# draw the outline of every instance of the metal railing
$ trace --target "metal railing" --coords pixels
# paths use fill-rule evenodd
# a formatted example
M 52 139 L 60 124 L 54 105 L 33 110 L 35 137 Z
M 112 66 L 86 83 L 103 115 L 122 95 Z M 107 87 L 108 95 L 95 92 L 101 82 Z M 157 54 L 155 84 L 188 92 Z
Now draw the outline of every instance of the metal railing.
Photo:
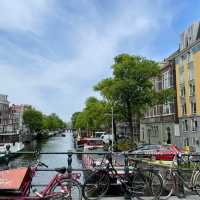
M 10 159 L 8 158 L 12 157 L 13 153 L 15 155 L 66 155 L 67 157 L 67 171 L 70 175 L 73 171 L 87 171 L 90 169 L 74 168 L 72 166 L 73 157 L 71 156 L 76 155 L 117 155 L 117 152 L 111 153 L 113 152 L 78 152 L 74 151 L 58 152 L 42 152 L 35 150 L 37 151 L 31 151 L 11 152 L 8 148 L 7 151 L 3 152 L 0 152 L 0 155 L 3 154 L 5 155 L 5 159 L 7 166 L 10 161 Z M 124 152 L 122 153 L 120 152 L 119 154 L 124 156 L 124 171 L 125 175 L 128 175 L 130 171 L 129 160 L 129 156 L 149 156 L 149 161 L 151 161 L 153 156 L 155 156 L 155 154 L 140 154 Z M 178 188 L 179 194 L 184 194 L 184 188 L 182 182 L 178 180 Z M 188 157 L 188 163 L 190 163 L 190 161 L 189 157 L 192 156 L 199 156 L 200 158 L 200 154 L 192 153 L 188 154 L 182 154 L 180 155 Z M 177 168 L 180 169 L 181 165 L 181 161 L 179 158 L 178 154 L 174 154 L 175 157 L 176 155 L 177 161 Z M 55 171 L 55 169 L 50 169 L 52 168 L 44 169 L 40 168 L 36 170 L 39 171 Z M 161 154 L 164 156 L 168 156 L 173 154 Z M 33 186 L 44 186 L 46 185 L 38 184 L 36 185 Z M 142 159 L 138 159 L 142 162 L 145 160 L 141 158 Z M 186 171 L 192 171 L 190 169 Z

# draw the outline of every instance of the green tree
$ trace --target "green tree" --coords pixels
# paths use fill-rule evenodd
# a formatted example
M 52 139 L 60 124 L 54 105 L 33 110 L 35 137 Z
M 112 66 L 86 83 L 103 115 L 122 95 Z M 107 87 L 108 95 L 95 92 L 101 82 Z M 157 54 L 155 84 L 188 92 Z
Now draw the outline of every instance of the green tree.
M 31 107 L 30 107 L 26 109 L 23 114 L 23 120 L 26 126 L 29 127 L 29 128 L 32 133 L 34 132 L 38 132 L 42 130 L 43 126 L 43 116 L 41 112 Z
M 72 128 L 75 128 L 76 123 L 78 115 L 80 114 L 80 112 L 76 112 L 72 114 L 71 120 Z
M 114 110 L 120 111 L 121 116 L 129 123 L 129 127 L 131 131 L 132 139 L 132 143 L 138 142 L 139 138 L 134 138 L 133 125 L 133 118 L 135 117 L 139 124 L 141 117 L 147 108 L 161 102 L 167 101 L 171 93 L 172 92 L 168 90 L 160 92 L 156 92 L 153 86 L 152 78 L 159 76 L 160 72 L 160 68 L 158 63 L 154 61 L 147 59 L 143 57 L 125 54 L 121 54 L 114 58 L 114 63 L 112 67 L 113 71 L 112 77 L 104 79 L 97 84 L 94 88 L 96 91 L 100 91 L 101 95 L 113 106 Z
M 80 128 L 86 130 L 88 131 L 86 132 L 93 132 L 93 131 L 107 128 L 110 124 L 111 119 L 110 121 L 111 116 L 108 115 L 109 109 L 109 107 L 107 103 L 103 101 L 98 100 L 96 97 L 90 97 L 86 100 L 85 105 L 85 107 L 82 112 L 74 113 L 71 119 L 75 121 L 71 123 L 74 123 L 74 127 L 76 128 Z
M 52 113 L 52 114 L 46 117 L 44 121 L 44 126 L 48 128 L 49 130 L 54 131 L 54 130 L 59 129 L 66 128 L 66 123 L 61 120 L 55 113 Z

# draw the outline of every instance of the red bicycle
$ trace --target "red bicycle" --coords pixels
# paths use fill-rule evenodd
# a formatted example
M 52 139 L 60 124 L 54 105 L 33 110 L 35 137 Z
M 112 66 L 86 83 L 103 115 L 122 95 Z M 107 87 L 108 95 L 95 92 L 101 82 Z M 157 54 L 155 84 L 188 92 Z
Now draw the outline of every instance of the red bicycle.
M 48 166 L 40 161 L 38 161 L 35 165 L 31 167 L 23 167 L 19 168 L 0 171 L 0 200 L 39 200 L 44 199 L 53 200 L 57 199 L 70 200 L 78 200 L 82 199 L 82 195 L 81 186 L 78 180 L 81 176 L 80 173 L 67 173 L 66 167 L 56 168 L 55 167 L 55 171 L 58 172 L 50 181 L 46 187 L 42 191 L 38 192 L 35 188 L 34 190 L 31 185 L 33 177 L 34 177 L 39 166 L 48 167 Z

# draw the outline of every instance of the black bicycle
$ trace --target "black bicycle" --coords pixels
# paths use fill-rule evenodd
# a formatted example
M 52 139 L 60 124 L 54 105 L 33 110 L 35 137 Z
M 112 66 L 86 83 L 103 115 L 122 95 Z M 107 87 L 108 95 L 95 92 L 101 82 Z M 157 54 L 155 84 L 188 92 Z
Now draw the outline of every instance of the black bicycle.
M 200 196 L 200 159 L 196 159 L 195 156 L 195 155 L 192 157 L 188 157 L 190 158 L 186 161 L 192 163 L 193 166 L 192 169 L 185 170 L 180 168 L 177 164 L 179 164 L 175 161 L 178 161 L 180 165 L 180 163 L 184 163 L 186 162 L 181 154 L 177 154 L 174 158 L 172 162 L 172 164 L 169 170 L 168 169 L 164 177 L 164 188 L 165 188 L 167 192 L 166 192 L 165 196 L 162 196 L 162 199 L 165 200 L 170 198 L 174 193 L 178 192 L 180 185 L 182 185 L 182 187 L 184 190 L 188 190 L 195 193 Z M 192 158 L 194 157 L 195 159 Z M 187 173 L 190 172 L 189 174 Z
M 132 199 L 136 198 L 140 200 L 143 200 L 143 197 L 148 196 L 152 196 L 152 199 L 159 199 L 162 192 L 162 187 L 163 183 L 162 178 L 158 171 L 152 167 L 146 168 L 141 168 L 137 166 L 140 161 L 136 160 L 131 173 L 120 175 L 116 169 L 113 165 L 112 160 L 112 152 L 105 157 L 107 157 L 106 162 L 103 162 L 104 158 L 101 163 L 101 168 L 95 170 L 86 180 L 83 185 L 82 192 L 83 190 L 83 197 L 87 200 L 95 200 L 99 199 L 105 195 L 109 189 L 112 184 L 112 179 L 117 179 L 121 186 L 124 193 Z

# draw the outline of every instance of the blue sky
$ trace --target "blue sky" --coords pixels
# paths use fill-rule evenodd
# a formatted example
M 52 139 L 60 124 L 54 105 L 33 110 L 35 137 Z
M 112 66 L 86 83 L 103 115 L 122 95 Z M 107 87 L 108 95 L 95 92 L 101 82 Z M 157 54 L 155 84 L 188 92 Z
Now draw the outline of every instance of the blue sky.
M 0 0 L 0 93 L 8 94 L 11 103 L 18 103 L 31 104 L 45 113 L 57 112 L 64 120 L 69 120 L 72 113 L 83 108 L 85 99 L 89 96 L 98 94 L 92 90 L 94 84 L 105 77 L 110 76 L 113 57 L 121 53 L 127 53 L 141 55 L 158 61 L 163 59 L 178 48 L 180 33 L 194 21 L 199 21 L 200 17 L 200 1 L 194 0 L 94 0 Z

